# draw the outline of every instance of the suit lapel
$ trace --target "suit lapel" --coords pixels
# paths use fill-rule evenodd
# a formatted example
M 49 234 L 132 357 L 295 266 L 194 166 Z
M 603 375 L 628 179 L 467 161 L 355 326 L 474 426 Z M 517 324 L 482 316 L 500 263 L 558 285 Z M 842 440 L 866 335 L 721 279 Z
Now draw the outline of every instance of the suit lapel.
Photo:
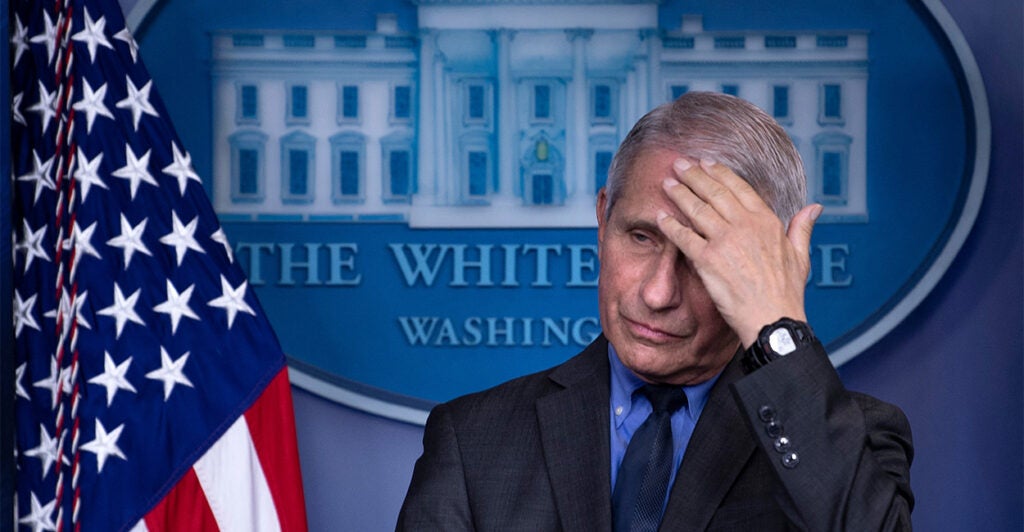
M 755 449 L 755 444 L 748 436 L 744 419 L 730 394 L 729 385 L 743 376 L 738 356 L 725 369 L 709 394 L 709 398 L 689 442 L 673 488 L 663 521 L 663 528 L 682 531 L 705 530 L 716 510 Z
M 579 355 L 556 369 L 550 375 L 551 380 L 563 388 L 538 399 L 536 404 L 543 448 L 549 476 L 563 530 L 610 531 L 610 498 L 609 371 L 607 359 L 607 342 L 602 336 Z

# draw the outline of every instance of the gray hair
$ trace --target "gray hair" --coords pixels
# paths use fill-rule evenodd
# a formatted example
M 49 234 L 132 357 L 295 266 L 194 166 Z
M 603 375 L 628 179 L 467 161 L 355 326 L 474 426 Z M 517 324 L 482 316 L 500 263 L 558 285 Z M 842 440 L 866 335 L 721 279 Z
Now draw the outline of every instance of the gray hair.
M 640 119 L 622 142 L 611 163 L 606 189 L 607 199 L 604 215 L 607 220 L 615 203 L 621 195 L 625 180 L 640 154 L 650 148 L 668 149 L 694 159 L 711 159 L 727 166 L 749 183 L 785 225 L 803 207 L 806 197 L 806 177 L 799 153 L 784 129 L 759 107 L 737 97 L 713 92 L 688 92 L 674 101 L 659 106 Z

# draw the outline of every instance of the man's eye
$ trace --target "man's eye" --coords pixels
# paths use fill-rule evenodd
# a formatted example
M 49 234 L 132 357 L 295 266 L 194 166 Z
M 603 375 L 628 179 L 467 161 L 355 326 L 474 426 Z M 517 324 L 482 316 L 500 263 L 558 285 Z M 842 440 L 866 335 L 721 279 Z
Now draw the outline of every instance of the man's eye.
M 647 243 L 651 241 L 651 239 L 646 233 L 633 231 L 635 232 L 630 233 L 633 240 L 638 243 Z

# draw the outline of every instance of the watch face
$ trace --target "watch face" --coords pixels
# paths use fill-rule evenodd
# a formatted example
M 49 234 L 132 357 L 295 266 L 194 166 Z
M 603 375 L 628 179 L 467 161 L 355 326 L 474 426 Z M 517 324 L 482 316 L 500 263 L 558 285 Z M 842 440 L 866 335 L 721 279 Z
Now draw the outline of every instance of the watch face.
M 771 332 L 768 339 L 771 350 L 782 357 L 796 350 L 796 346 L 791 333 L 786 327 L 779 327 Z

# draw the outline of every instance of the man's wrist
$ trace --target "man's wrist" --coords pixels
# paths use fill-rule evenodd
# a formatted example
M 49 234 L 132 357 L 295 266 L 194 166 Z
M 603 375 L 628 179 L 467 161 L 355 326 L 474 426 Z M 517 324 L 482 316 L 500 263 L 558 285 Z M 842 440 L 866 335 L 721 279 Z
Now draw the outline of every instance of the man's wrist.
M 749 373 L 814 342 L 815 338 L 813 331 L 806 322 L 784 317 L 762 328 L 756 338 L 743 353 L 743 367 Z

